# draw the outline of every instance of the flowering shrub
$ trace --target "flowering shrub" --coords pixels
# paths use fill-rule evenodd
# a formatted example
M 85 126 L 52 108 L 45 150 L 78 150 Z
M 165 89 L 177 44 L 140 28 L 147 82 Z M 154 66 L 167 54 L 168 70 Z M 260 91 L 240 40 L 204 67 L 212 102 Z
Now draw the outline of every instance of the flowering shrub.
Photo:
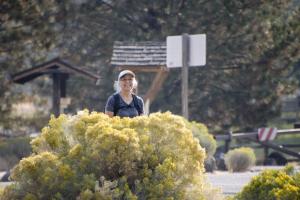
M 228 170 L 234 172 L 240 172 L 245 171 L 255 164 L 256 160 L 255 154 L 253 150 L 253 149 L 246 147 L 240 147 L 242 148 L 237 148 L 229 151 L 229 152 L 225 154 L 225 164 Z
M 217 145 L 216 141 L 211 134 L 209 134 L 207 127 L 203 124 L 192 121 L 194 122 L 188 122 L 188 126 L 192 131 L 193 135 L 198 139 L 201 146 L 201 147 L 205 148 L 205 149 L 207 156 L 207 157 L 212 156 L 213 156 L 216 151 Z
M 61 115 L 57 118 L 52 117 L 47 127 L 43 128 L 41 135 L 31 142 L 33 155 L 20 161 L 12 173 L 12 179 L 17 182 L 4 189 L 1 199 L 115 199 L 189 199 L 193 200 L 205 198 L 203 172 L 203 163 L 205 156 L 204 150 L 194 138 L 182 117 L 176 116 L 169 113 L 157 113 L 146 116 L 137 117 L 132 119 L 115 117 L 111 118 L 102 113 L 90 112 L 84 110 L 73 116 Z
M 193 122 L 186 121 L 187 125 L 192 131 L 193 136 L 199 140 L 199 142 L 200 146 L 204 148 L 206 153 L 206 157 L 204 163 L 205 168 L 206 172 L 212 172 L 217 168 L 216 163 L 214 156 L 214 154 L 216 150 L 217 145 L 216 141 L 211 134 L 209 134 L 207 127 L 203 124 L 192 121 Z
M 296 173 L 291 173 L 290 167 L 289 169 L 279 170 L 266 170 L 257 176 L 253 178 L 249 184 L 243 188 L 242 192 L 241 192 L 233 198 L 236 200 L 260 199 L 265 200 L 273 199 L 284 200 L 300 200 L 300 172 Z

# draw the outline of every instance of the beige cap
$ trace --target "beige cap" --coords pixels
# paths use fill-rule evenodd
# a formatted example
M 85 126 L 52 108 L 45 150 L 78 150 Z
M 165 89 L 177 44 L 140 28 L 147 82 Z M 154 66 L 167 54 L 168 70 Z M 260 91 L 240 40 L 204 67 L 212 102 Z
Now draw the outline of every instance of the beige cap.
M 124 76 L 128 74 L 133 75 L 131 76 L 135 77 L 135 75 L 132 71 L 128 70 L 124 70 L 120 72 L 118 77 L 118 81 L 119 80 Z

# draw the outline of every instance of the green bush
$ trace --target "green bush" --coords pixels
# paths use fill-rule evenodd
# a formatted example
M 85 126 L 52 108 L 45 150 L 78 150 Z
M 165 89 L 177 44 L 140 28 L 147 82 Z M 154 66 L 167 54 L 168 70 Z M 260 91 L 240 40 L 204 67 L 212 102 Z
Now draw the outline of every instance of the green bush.
M 17 137 L 13 138 L 4 138 L 0 139 L 0 161 L 1 159 L 0 166 L 0 171 L 8 170 L 18 163 L 20 159 L 27 156 L 31 154 L 31 150 L 30 143 L 31 138 L 29 137 Z
M 204 191 L 203 163 L 205 155 L 205 151 L 193 137 L 191 130 L 187 127 L 183 118 L 169 113 L 157 113 L 146 116 L 137 117 L 132 119 L 115 117 L 111 118 L 102 113 L 82 111 L 76 115 L 72 116 L 61 115 L 57 118 L 51 118 L 49 125 L 42 130 L 42 134 L 31 142 L 34 154 L 27 158 L 21 160 L 12 173 L 12 179 L 16 182 L 4 189 L 1 199 L 5 200 L 12 199 L 112 199 L 116 200 L 131 199 L 204 199 L 209 195 L 207 190 Z
M 258 176 L 254 177 L 248 185 L 244 187 L 242 191 L 233 198 L 236 200 L 257 200 L 255 199 L 264 200 L 274 200 L 272 199 L 281 200 L 300 200 L 300 172 L 296 173 L 289 167 L 283 170 L 266 170 L 259 174 Z
M 25 156 L 27 156 L 31 153 L 30 140 L 31 140 L 30 137 L 17 137 L 13 138 L 9 138 L 1 139 L 0 142 L 0 156 L 14 155 L 19 158 L 21 158 Z
M 240 147 L 242 148 L 237 148 L 229 151 L 229 152 L 225 154 L 225 164 L 228 170 L 234 172 L 240 172 L 248 170 L 251 167 L 255 164 L 255 159 L 256 161 L 255 155 L 253 149 L 246 147 Z
M 201 146 L 202 147 L 204 147 L 207 155 L 207 157 L 212 156 L 213 156 L 216 151 L 217 145 L 216 141 L 211 134 L 209 134 L 207 127 L 203 124 L 192 121 L 194 122 L 188 122 L 188 125 L 190 129 L 191 129 L 194 136 L 195 137 L 198 139 Z
M 0 171 L 7 171 L 13 168 L 20 160 L 20 159 L 13 155 L 9 155 L 9 156 L 0 157 Z
M 4 195 L 3 194 L 4 189 L 0 187 L 0 197 Z
M 286 164 L 283 170 L 286 174 L 290 175 L 294 175 L 296 171 L 295 172 L 295 167 L 296 165 L 292 163 L 287 163 L 289 164 Z

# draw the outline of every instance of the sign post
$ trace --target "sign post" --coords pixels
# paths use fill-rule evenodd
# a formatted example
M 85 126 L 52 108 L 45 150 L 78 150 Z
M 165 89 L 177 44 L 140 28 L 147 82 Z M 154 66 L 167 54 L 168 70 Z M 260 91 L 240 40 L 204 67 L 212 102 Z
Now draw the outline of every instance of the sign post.
M 182 113 L 184 118 L 188 119 L 188 79 L 188 74 L 189 56 L 189 38 L 188 34 L 183 34 L 182 37 L 182 78 L 181 76 L 182 86 L 181 96 L 182 102 Z
M 182 114 L 187 120 L 189 115 L 188 110 L 188 68 L 195 66 L 204 66 L 206 63 L 206 35 L 202 34 L 192 35 L 184 34 L 180 36 L 167 36 L 167 68 L 175 68 L 182 67 L 181 79 L 182 87 L 181 95 L 182 101 Z

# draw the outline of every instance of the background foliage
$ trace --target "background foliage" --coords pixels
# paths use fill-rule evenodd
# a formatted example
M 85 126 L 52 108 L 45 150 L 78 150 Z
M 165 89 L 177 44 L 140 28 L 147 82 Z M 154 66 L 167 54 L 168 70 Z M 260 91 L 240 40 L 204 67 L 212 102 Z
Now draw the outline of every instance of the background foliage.
M 27 137 L 20 137 L 16 138 L 12 138 L 0 139 L 0 171 L 6 171 L 10 169 L 16 165 L 19 161 L 21 159 L 31 154 L 31 150 L 30 143 L 31 138 Z
M 41 98 L 46 98 L 51 88 L 51 82 L 46 78 L 41 78 L 32 83 L 31 93 L 23 92 L 25 88 L 10 84 L 8 75 L 35 65 L 57 56 L 67 59 L 76 65 L 100 75 L 102 79 L 99 86 L 95 86 L 88 82 L 77 78 L 70 79 L 70 86 L 67 93 L 72 97 L 72 103 L 67 111 L 73 113 L 78 109 L 87 108 L 93 110 L 102 111 L 107 97 L 112 91 L 112 83 L 115 78 L 115 74 L 109 64 L 114 41 L 165 41 L 167 35 L 179 35 L 183 33 L 196 34 L 204 32 L 207 36 L 207 66 L 200 68 L 190 68 L 189 93 L 190 119 L 203 122 L 211 128 L 217 129 L 225 125 L 233 125 L 243 129 L 255 126 L 260 126 L 280 114 L 280 103 L 279 99 L 283 94 L 291 92 L 295 89 L 298 83 L 300 19 L 300 3 L 296 0 L 259 0 L 245 1 L 241 0 L 233 1 L 180 0 L 164 1 L 159 0 L 149 1 L 144 0 L 134 1 L 130 0 L 120 1 L 115 0 L 107 1 L 68 0 L 62 1 L 51 0 L 46 2 L 34 0 L 24 1 L 2 0 L 0 11 L 0 72 L 1 85 L 0 90 L 1 112 L 0 123 L 2 127 L 10 127 L 14 126 L 10 113 L 12 101 L 24 98 L 20 94 L 30 95 L 34 93 L 42 94 Z M 166 110 L 179 114 L 181 109 L 180 100 L 180 70 L 172 70 L 159 95 L 151 107 L 151 111 Z M 138 74 L 141 96 L 151 81 L 149 74 Z

